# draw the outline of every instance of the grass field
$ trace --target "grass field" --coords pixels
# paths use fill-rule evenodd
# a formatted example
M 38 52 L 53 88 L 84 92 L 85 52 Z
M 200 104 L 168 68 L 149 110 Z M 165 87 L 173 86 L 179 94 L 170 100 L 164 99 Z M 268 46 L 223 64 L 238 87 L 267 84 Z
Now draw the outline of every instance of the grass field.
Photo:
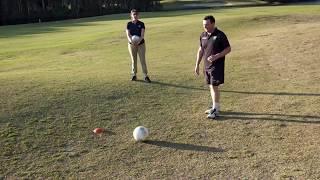
M 257 0 L 163 0 L 160 2 L 163 10 L 175 10 L 182 9 L 180 10 L 193 9 L 199 9 L 204 8 L 202 9 L 211 8 L 220 8 L 240 6 L 248 6 L 252 5 L 256 6 L 269 4 L 265 1 Z
M 320 179 L 320 60 L 320 6 L 290 6 L 181 11 L 150 13 L 142 13 L 141 18 L 146 24 L 147 59 L 152 83 L 148 85 L 142 81 L 130 82 L 130 63 L 124 30 L 127 20 L 127 14 L 36 24 L 21 25 L 0 27 L 0 179 L 24 178 L 81 179 L 192 179 L 196 178 L 207 179 Z M 212 13 L 216 18 L 218 27 L 228 35 L 233 50 L 226 60 L 226 81 L 222 88 L 222 116 L 219 121 L 208 120 L 204 113 L 209 103 L 209 90 L 204 84 L 203 77 L 196 78 L 193 73 L 199 35 L 202 31 L 202 17 Z M 146 143 L 134 143 L 132 136 L 133 129 L 140 125 L 150 128 L 151 134 Z M 106 133 L 101 137 L 94 136 L 92 130 L 96 127 L 106 128 Z M 143 79 L 141 73 L 137 77 Z

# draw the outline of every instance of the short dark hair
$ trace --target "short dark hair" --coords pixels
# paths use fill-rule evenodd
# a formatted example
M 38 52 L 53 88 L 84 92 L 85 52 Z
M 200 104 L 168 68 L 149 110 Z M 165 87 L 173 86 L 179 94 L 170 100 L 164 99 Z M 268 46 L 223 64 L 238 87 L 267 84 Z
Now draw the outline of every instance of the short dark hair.
M 138 10 L 134 9 L 133 8 L 130 12 L 131 14 L 134 13 L 138 14 Z
M 211 23 L 215 23 L 215 18 L 211 15 L 207 15 L 209 16 L 205 16 L 203 20 L 210 20 Z

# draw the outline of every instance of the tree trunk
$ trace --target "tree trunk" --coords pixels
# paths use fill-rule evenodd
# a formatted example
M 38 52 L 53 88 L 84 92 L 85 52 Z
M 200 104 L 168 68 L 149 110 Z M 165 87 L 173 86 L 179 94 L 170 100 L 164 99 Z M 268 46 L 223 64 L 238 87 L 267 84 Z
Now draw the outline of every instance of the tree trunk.
M 46 9 L 45 1 L 43 0 L 42 1 L 42 10 L 45 11 Z
M 27 14 L 28 19 L 30 16 L 30 4 L 29 0 L 26 0 L 26 4 Z

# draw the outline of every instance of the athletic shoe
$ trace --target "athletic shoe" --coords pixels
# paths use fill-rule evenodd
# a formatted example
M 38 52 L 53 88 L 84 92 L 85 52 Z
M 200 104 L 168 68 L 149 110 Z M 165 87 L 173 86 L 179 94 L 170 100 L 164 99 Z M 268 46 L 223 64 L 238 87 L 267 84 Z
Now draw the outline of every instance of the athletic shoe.
M 213 108 L 206 110 L 205 113 L 210 115 L 210 114 L 214 113 L 216 117 L 217 116 L 218 117 L 219 116 L 219 112 L 214 108 Z
M 138 78 L 134 75 L 133 77 L 132 75 L 131 81 L 136 81 L 137 79 Z
M 214 112 L 210 114 L 206 117 L 210 119 L 215 119 L 217 116 Z

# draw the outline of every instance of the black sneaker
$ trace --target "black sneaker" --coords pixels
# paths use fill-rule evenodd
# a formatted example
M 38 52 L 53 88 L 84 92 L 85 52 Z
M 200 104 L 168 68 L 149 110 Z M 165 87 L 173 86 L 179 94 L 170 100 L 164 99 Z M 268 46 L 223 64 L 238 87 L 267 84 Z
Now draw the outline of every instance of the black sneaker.
M 133 77 L 132 75 L 131 81 L 136 81 L 137 79 L 138 78 L 134 75 Z
M 147 75 L 145 78 L 145 82 L 150 83 L 151 83 L 151 81 L 149 77 Z

